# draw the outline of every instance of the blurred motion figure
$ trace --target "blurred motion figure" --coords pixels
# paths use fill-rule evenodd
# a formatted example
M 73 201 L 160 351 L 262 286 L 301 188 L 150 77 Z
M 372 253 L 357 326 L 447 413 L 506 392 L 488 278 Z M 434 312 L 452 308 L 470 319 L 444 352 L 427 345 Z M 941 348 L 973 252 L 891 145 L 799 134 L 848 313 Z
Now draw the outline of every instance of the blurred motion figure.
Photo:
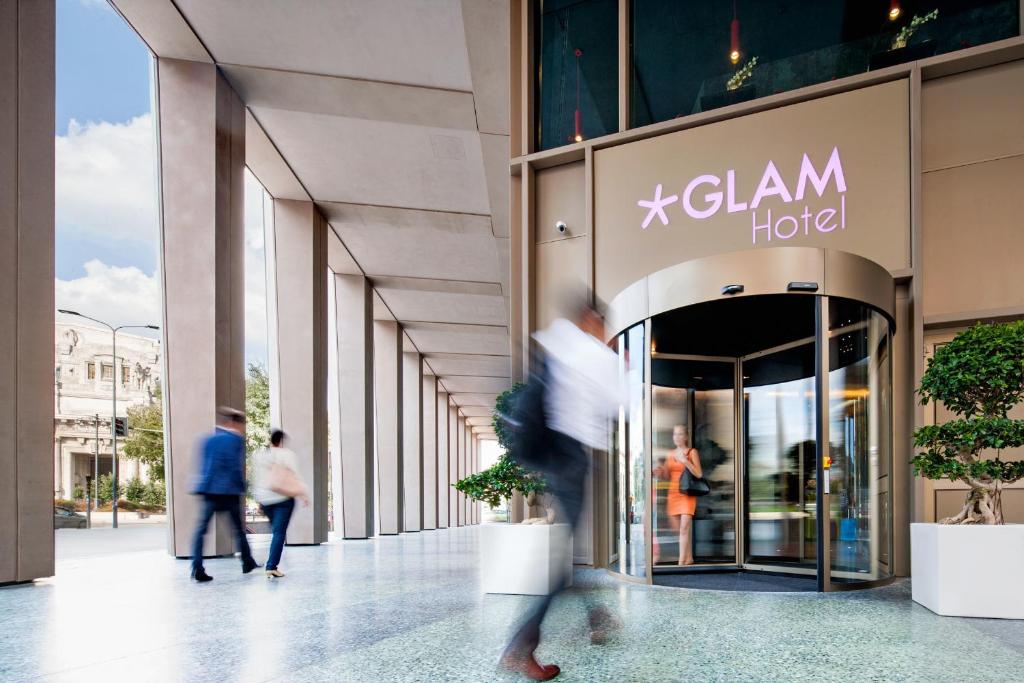
M 253 559 L 242 522 L 241 511 L 246 488 L 245 473 L 244 413 L 231 408 L 222 407 L 218 409 L 218 423 L 214 432 L 202 440 L 199 476 L 192 493 L 202 496 L 203 503 L 198 523 L 193 536 L 191 577 L 198 582 L 210 582 L 213 577 L 206 573 L 203 563 L 203 544 L 208 525 L 216 513 L 226 512 L 230 518 L 241 557 L 243 573 L 248 573 L 260 565 Z
M 297 473 L 297 463 L 295 453 L 284 447 L 285 433 L 278 429 L 270 433 L 270 447 L 262 449 L 254 455 L 254 463 L 256 474 L 256 483 L 254 489 L 254 496 L 271 523 L 272 535 L 268 558 L 265 566 L 267 578 L 279 578 L 285 575 L 277 569 L 284 549 L 288 526 L 295 506 L 295 499 L 301 500 L 305 506 L 309 505 L 307 490 Z
M 535 368 L 515 407 L 515 433 L 512 456 L 521 465 L 542 475 L 546 483 L 546 490 L 553 498 L 560 512 L 559 519 L 576 528 L 583 505 L 590 460 L 587 448 L 602 449 L 606 446 L 608 418 L 617 410 L 622 394 L 616 355 L 604 344 L 604 321 L 587 292 L 573 302 L 569 319 L 560 318 L 534 336 L 542 351 Z M 554 591 L 542 598 L 522 623 L 501 657 L 501 667 L 522 673 L 532 680 L 550 680 L 559 674 L 560 668 L 555 664 L 541 665 L 533 655 L 540 641 L 540 626 L 554 597 L 564 589 L 569 577 L 563 575 Z M 591 641 L 596 644 L 604 641 L 610 628 L 617 626 L 616 620 L 606 608 L 592 607 L 589 611 Z

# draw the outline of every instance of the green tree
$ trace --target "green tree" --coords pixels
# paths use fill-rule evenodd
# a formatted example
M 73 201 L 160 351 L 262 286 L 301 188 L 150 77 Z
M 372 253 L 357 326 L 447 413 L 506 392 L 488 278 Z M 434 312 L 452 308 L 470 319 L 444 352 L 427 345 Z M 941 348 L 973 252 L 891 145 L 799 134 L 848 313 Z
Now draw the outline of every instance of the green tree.
M 143 502 L 143 499 L 145 491 L 145 485 L 139 477 L 133 477 L 124 484 L 125 498 L 129 501 L 135 503 Z
M 923 404 L 940 400 L 957 418 L 946 423 L 921 427 L 914 432 L 915 445 L 922 450 L 912 460 L 914 472 L 930 479 L 946 478 L 968 484 L 971 490 L 963 508 L 957 515 L 941 520 L 942 524 L 1003 524 L 1001 493 L 1004 486 L 1024 477 L 1024 461 L 1002 461 L 1000 451 L 1024 446 L 1024 420 L 1008 418 L 1009 411 L 1024 400 L 1024 321 L 994 325 L 977 325 L 959 334 L 950 342 L 939 347 L 929 361 L 918 391 Z
M 517 383 L 497 396 L 492 414 L 492 422 L 499 446 L 506 452 L 510 451 L 512 446 L 512 429 L 507 419 L 513 415 L 516 400 L 519 394 L 526 386 L 522 383 Z
M 148 467 L 150 477 L 162 481 L 165 477 L 164 437 L 161 392 L 159 386 L 154 393 L 154 401 L 148 404 L 129 407 L 128 412 L 129 435 L 124 442 L 122 452 L 125 457 L 138 461 Z
M 267 371 L 260 363 L 249 363 L 246 384 L 245 410 L 246 414 L 246 450 L 248 455 L 268 445 L 270 424 L 269 420 L 270 406 L 270 394 L 269 379 Z
M 150 506 L 165 507 L 166 503 L 166 491 L 164 482 L 160 481 L 152 480 L 146 484 L 142 493 L 141 502 Z
M 113 484 L 113 478 L 112 473 L 105 473 L 100 475 L 96 485 L 97 491 L 97 499 L 100 505 L 105 505 L 112 502 Z M 119 483 L 118 490 L 118 499 L 120 500 L 124 494 L 124 485 Z
M 532 493 L 543 493 L 546 484 L 540 475 L 530 472 L 514 462 L 507 454 L 502 454 L 494 465 L 486 470 L 469 476 L 457 482 L 455 488 L 471 498 L 485 503 L 492 508 L 498 507 L 502 500 L 508 500 L 516 490 L 526 495 Z

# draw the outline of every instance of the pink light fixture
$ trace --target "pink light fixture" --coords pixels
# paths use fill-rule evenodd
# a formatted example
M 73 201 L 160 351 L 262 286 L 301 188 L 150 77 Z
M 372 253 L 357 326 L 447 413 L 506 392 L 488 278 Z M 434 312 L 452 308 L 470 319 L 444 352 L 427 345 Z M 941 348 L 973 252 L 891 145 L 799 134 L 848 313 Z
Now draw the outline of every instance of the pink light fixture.
M 729 56 L 731 63 L 735 65 L 739 62 L 741 54 L 740 49 L 739 32 L 740 26 L 737 13 L 736 4 L 736 0 L 733 3 L 734 15 L 730 27 L 730 51 Z
M 576 105 L 574 117 L 574 133 L 573 140 L 578 143 L 583 141 L 581 117 L 581 101 L 580 78 L 580 60 L 583 53 L 581 49 L 577 48 L 574 51 L 576 62 Z

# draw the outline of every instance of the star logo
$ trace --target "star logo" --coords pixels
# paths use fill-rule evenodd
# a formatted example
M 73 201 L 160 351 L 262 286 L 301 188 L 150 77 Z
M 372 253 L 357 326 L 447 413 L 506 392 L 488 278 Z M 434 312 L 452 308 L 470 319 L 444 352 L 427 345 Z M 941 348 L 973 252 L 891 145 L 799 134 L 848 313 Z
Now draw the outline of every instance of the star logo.
M 638 201 L 638 206 L 645 208 L 649 210 L 641 226 L 645 230 L 652 221 L 655 216 L 659 218 L 662 224 L 668 226 L 668 219 L 663 208 L 679 200 L 677 195 L 672 195 L 668 197 L 662 198 L 662 184 L 657 184 L 654 199 L 650 201 L 646 200 L 642 200 Z

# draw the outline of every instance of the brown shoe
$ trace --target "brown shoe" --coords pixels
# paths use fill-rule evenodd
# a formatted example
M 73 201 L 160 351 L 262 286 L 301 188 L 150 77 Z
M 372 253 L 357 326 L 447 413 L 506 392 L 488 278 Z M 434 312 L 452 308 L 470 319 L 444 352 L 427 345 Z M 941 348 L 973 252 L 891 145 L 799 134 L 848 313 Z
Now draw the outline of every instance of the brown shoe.
M 536 660 L 532 652 L 526 652 L 515 650 L 507 650 L 502 656 L 499 663 L 501 667 L 509 671 L 520 673 L 533 681 L 548 681 L 559 675 L 561 669 L 555 664 L 542 665 Z

